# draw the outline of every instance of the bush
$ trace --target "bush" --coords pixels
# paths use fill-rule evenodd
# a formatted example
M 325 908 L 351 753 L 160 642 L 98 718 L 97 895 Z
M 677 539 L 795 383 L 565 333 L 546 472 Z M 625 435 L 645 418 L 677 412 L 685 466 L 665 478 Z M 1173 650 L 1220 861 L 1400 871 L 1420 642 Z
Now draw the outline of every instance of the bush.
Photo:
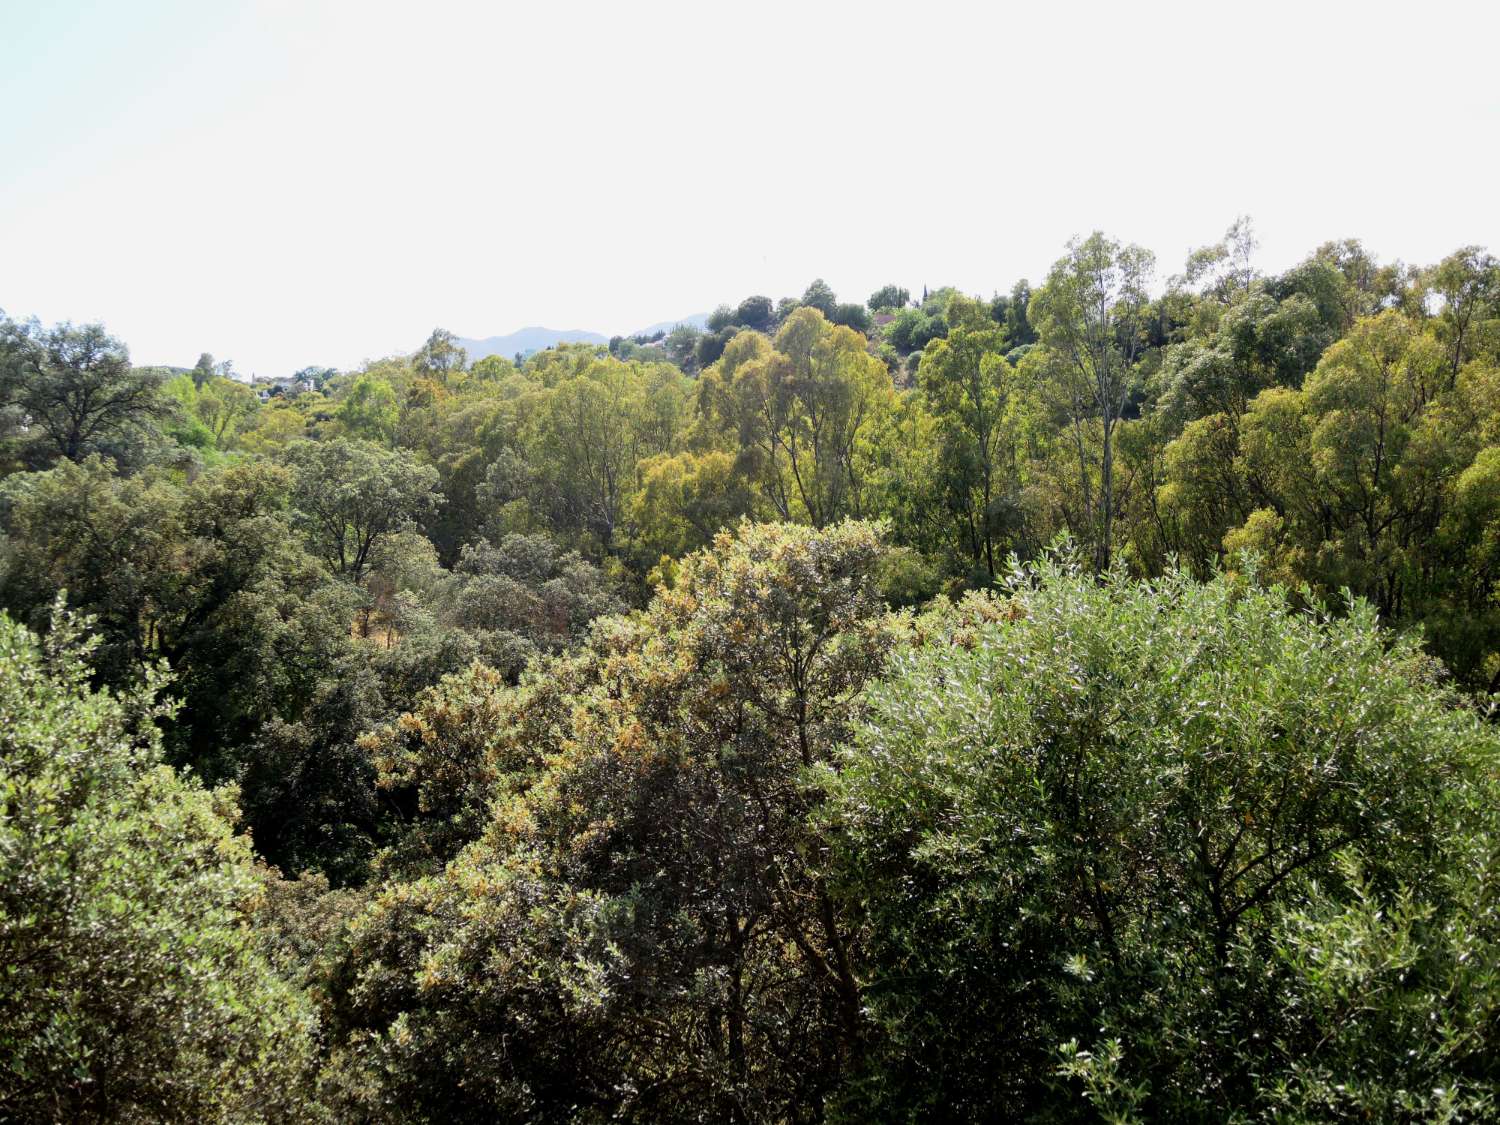
M 0 615 L 0 1112 L 3 1120 L 282 1121 L 302 1116 L 315 1020 L 303 997 L 279 978 L 254 948 L 246 917 L 261 889 L 246 839 L 231 833 L 232 793 L 207 791 L 162 765 L 154 720 L 163 713 L 149 693 L 127 698 L 91 690 L 76 627 L 59 617 L 45 653 L 27 631 Z
M 1284 593 L 1221 577 L 1202 585 L 1176 574 L 1146 585 L 1092 578 L 1049 561 L 1015 575 L 1002 599 L 978 595 L 926 622 L 931 641 L 896 657 L 892 676 L 866 691 L 872 714 L 833 779 L 844 892 L 869 918 L 868 962 L 860 969 L 879 1044 L 847 1094 L 846 1113 L 858 1119 L 1239 1120 L 1468 1120 L 1490 1115 L 1500 1066 L 1494 762 L 1500 738 L 1434 680 L 1433 667 L 1410 638 L 1391 641 L 1362 602 L 1342 618 L 1294 612 Z

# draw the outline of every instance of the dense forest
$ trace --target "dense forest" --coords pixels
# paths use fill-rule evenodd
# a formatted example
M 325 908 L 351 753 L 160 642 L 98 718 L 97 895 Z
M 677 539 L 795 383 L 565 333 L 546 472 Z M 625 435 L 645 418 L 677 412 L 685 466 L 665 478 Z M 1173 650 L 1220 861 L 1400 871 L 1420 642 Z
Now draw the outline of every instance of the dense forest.
M 799 298 L 748 297 L 696 328 L 474 362 L 440 329 L 412 354 L 251 385 L 206 354 L 193 369 L 139 368 L 103 326 L 0 320 L 0 1120 L 565 1122 L 1148 1121 L 1481 1121 L 1500 1112 L 1500 261 L 1474 246 L 1424 266 L 1383 263 L 1355 240 L 1323 244 L 1286 273 L 1262 274 L 1246 220 L 1169 275 L 1146 249 L 1097 234 L 1070 243 L 1046 276 L 987 296 L 886 287 L 854 304 L 815 280 Z

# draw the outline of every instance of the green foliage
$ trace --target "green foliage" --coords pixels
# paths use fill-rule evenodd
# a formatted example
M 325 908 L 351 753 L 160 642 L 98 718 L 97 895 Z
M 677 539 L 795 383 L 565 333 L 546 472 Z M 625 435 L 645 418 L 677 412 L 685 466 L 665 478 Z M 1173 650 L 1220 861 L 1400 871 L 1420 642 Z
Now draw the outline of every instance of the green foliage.
M 902 308 L 884 329 L 886 339 L 902 356 L 921 351 L 929 342 L 947 335 L 947 325 L 941 316 L 934 316 L 921 309 L 913 308 Z
M 1028 282 L 1023 279 L 1015 284 L 1008 296 L 997 296 L 991 305 L 991 316 L 1005 329 L 1007 338 L 1013 347 L 1026 347 L 1036 342 L 1037 335 L 1029 320 L 1029 310 L 1032 291 Z
M 357 379 L 339 405 L 336 415 L 344 433 L 351 437 L 383 445 L 392 443 L 396 435 L 399 413 L 395 391 L 388 381 L 373 376 L 363 376 Z
M 1155 264 L 1151 254 L 1139 246 L 1122 244 L 1096 232 L 1086 239 L 1071 242 L 1066 256 L 1055 263 L 1044 286 L 1031 297 L 1028 314 L 1044 350 L 1039 364 L 1058 412 L 1074 430 L 1075 443 L 1081 451 L 1077 483 L 1082 519 L 1098 571 L 1108 569 L 1112 558 L 1116 500 L 1114 436 L 1134 390 L 1135 365 L 1146 343 L 1147 283 Z
M 1005 552 L 998 544 L 1008 521 L 1007 482 L 1015 479 L 1015 471 L 1007 472 L 1004 461 L 1008 447 L 1005 417 L 1010 369 L 1004 358 L 1004 333 L 987 319 L 979 305 L 958 297 L 947 313 L 954 326 L 946 338 L 934 342 L 926 352 L 919 370 L 919 383 L 925 402 L 938 424 L 942 494 L 937 500 L 951 515 L 955 540 L 972 565 L 983 566 L 992 579 Z
M 200 354 L 199 358 L 190 374 L 195 388 L 200 388 L 218 374 L 218 366 L 212 354 L 205 352 Z
M 695 364 L 698 369 L 706 368 L 717 362 L 722 356 L 724 349 L 738 330 L 733 326 L 727 326 L 703 335 L 698 341 L 695 354 Z
M 828 318 L 832 323 L 850 328 L 862 334 L 869 334 L 872 328 L 873 322 L 870 314 L 863 305 L 855 304 L 837 304 Z
M 462 373 L 467 365 L 467 352 L 458 346 L 452 333 L 442 329 L 435 329 L 425 344 L 413 357 L 413 365 L 419 375 L 445 382 Z
M 470 635 L 488 665 L 514 680 L 538 653 L 553 653 L 582 638 L 593 618 L 623 609 L 612 582 L 604 573 L 574 552 L 564 552 L 542 535 L 510 535 L 494 546 L 485 540 L 465 546 L 450 575 L 440 579 L 430 598 L 439 630 L 461 629 Z
M 756 295 L 744 299 L 736 308 L 734 324 L 763 332 L 770 332 L 775 320 L 775 310 L 769 297 Z
M 59 591 L 91 616 L 90 682 L 126 708 L 168 663 L 181 701 L 128 738 L 212 783 L 233 782 L 256 855 L 283 868 L 230 897 L 252 961 L 313 992 L 324 1020 L 316 1091 L 304 1079 L 302 1038 L 281 1053 L 295 1074 L 247 1102 L 205 1062 L 154 1102 L 72 1116 L 488 1120 L 1158 1119 L 1475 1120 L 1495 1115 L 1494 749 L 1451 692 L 1500 693 L 1500 299 L 1492 257 L 1468 246 L 1427 270 L 1381 264 L 1357 242 L 1328 243 L 1279 276 L 1257 271 L 1249 221 L 1240 220 L 1152 296 L 1148 253 L 1099 234 L 1072 244 L 1035 293 L 1025 281 L 982 302 L 950 288 L 872 294 L 879 322 L 817 281 L 799 298 L 750 297 L 693 329 L 469 363 L 449 332 L 348 373 L 308 367 L 260 399 L 206 354 L 191 371 L 135 369 L 104 330 L 0 321 L 0 607 L 42 634 Z M 136 886 L 179 879 L 174 811 L 127 869 Z M 1034 561 L 1061 535 L 1079 543 L 1096 580 L 1047 561 L 1005 584 L 1007 552 Z M 223 1034 L 250 1036 L 255 1019 L 235 1008 Z M 57 443 L 82 404 L 75 456 Z M 87 988 L 67 994 L 84 1012 L 107 1007 Z M 214 851 L 239 871 L 244 840 Z
M 871 714 L 831 780 L 845 892 L 871 919 L 865 995 L 882 1037 L 846 1108 L 852 1119 L 1091 1119 L 1093 1110 L 1118 1120 L 1432 1119 L 1494 1111 L 1496 966 L 1493 769 L 1500 738 L 1433 683 L 1434 669 L 1409 639 L 1388 640 L 1363 602 L 1342 618 L 1294 613 L 1284 593 L 1221 577 L 1202 585 L 1178 574 L 1144 585 L 1111 573 L 1100 583 L 1050 560 L 1013 576 L 1002 599 L 975 598 L 934 618 L 930 640 L 897 656 L 890 676 L 868 690 Z
M 410 879 L 423 874 L 437 874 L 482 832 L 490 803 L 501 776 L 537 771 L 541 764 L 538 748 L 505 736 L 513 715 L 503 676 L 492 668 L 477 662 L 464 671 L 450 675 L 415 698 L 412 708 L 394 721 L 360 737 L 360 747 L 374 762 L 379 789 L 390 793 L 405 814 L 397 842 L 380 856 L 381 872 Z
M 121 479 L 104 460 L 94 455 L 80 464 L 64 461 L 49 471 L 12 476 L 3 483 L 4 540 L 0 547 L 0 591 L 7 609 L 39 632 L 47 627 L 56 595 L 66 589 L 77 607 L 94 616 L 100 640 L 92 655 L 107 682 L 118 686 L 128 682 L 139 667 L 156 659 L 152 641 L 159 628 L 151 609 L 169 603 L 176 576 L 177 529 L 184 497 L 166 480 L 151 474 Z
M 691 324 L 681 324 L 676 326 L 668 333 L 663 342 L 664 349 L 673 362 L 686 370 L 695 370 L 699 346 L 704 337 L 703 332 Z
M 56 619 L 46 648 L 7 618 L 0 615 L 0 1059 L 0 1115 L 13 1120 L 286 1121 L 306 1117 L 316 1020 L 311 1007 L 258 953 L 247 925 L 260 889 L 247 839 L 232 834 L 233 792 L 209 793 L 162 764 L 154 721 L 165 713 L 151 689 L 123 697 L 91 690 L 77 621 Z
M 35 322 L 22 324 L 0 319 L 0 350 L 6 357 L 0 365 L 0 403 L 28 419 L 25 435 L 17 438 L 20 454 L 30 465 L 43 466 L 62 459 L 78 462 L 95 453 L 122 462 L 138 463 L 157 434 L 157 427 L 173 413 L 173 400 L 162 392 L 162 378 L 158 372 L 131 368 L 126 348 L 97 324 L 77 328 L 65 323 L 44 332 Z
M 249 385 L 232 379 L 214 378 L 205 382 L 199 387 L 196 411 L 198 417 L 211 434 L 216 447 L 223 450 L 233 446 L 240 430 L 249 425 L 260 404 L 258 398 Z
M 745 475 L 736 471 L 735 460 L 728 452 L 712 451 L 705 453 L 660 454 L 640 463 L 641 487 L 632 498 L 629 515 L 643 559 L 678 558 L 708 545 L 721 529 L 732 527 L 755 510 L 755 499 Z
M 1313 303 L 1298 293 L 1279 302 L 1263 291 L 1256 291 L 1223 313 L 1211 337 L 1191 340 L 1168 349 L 1160 378 L 1165 382 L 1164 405 L 1193 419 L 1218 411 L 1234 414 L 1243 413 L 1249 402 L 1258 392 L 1273 386 L 1299 387 L 1334 337 L 1323 324 Z
M 884 365 L 867 353 L 864 339 L 851 329 L 833 326 L 815 309 L 804 307 L 792 312 L 779 331 L 773 349 L 759 335 L 743 334 L 731 342 L 717 370 L 705 377 L 700 390 L 700 404 L 723 430 L 738 435 L 741 472 L 753 477 L 770 509 L 781 519 L 804 519 L 817 528 L 866 511 L 865 436 L 889 407 L 894 394 Z
M 302 442 L 289 445 L 282 458 L 293 473 L 292 499 L 297 523 L 306 534 L 310 548 L 335 573 L 358 583 L 370 562 L 372 549 L 383 539 L 437 508 L 438 471 L 422 464 L 406 450 L 384 450 L 364 442 L 338 439 L 326 442 Z
M 827 319 L 833 321 L 838 299 L 829 285 L 820 278 L 810 284 L 800 299 L 800 306 L 817 310 Z
M 1430 283 L 1442 298 L 1443 305 L 1438 321 L 1438 336 L 1447 348 L 1450 386 L 1455 380 L 1464 363 L 1473 358 L 1487 342 L 1492 346 L 1500 314 L 1500 261 L 1478 246 L 1465 247 L 1446 258 L 1431 271 Z
M 382 708 L 379 689 L 353 651 L 350 630 L 356 604 L 303 549 L 287 508 L 292 479 L 287 469 L 261 461 L 213 470 L 182 492 L 158 479 L 116 477 L 97 459 L 7 481 L 0 593 L 6 604 L 39 631 L 47 626 L 51 599 L 65 588 L 76 605 L 94 615 L 93 668 L 103 683 L 126 690 L 136 686 L 147 667 L 164 660 L 174 668 L 182 706 L 163 723 L 170 759 L 214 781 L 240 779 L 247 818 L 261 854 L 297 870 L 310 864 L 348 871 L 349 857 L 370 845 L 349 842 L 373 831 L 361 777 L 338 754 Z M 308 832 L 324 850 L 321 857 L 309 853 Z
M 163 393 L 175 401 L 176 407 L 162 428 L 168 438 L 183 450 L 192 450 L 195 456 L 201 457 L 215 447 L 214 436 L 209 427 L 199 415 L 199 391 L 192 376 L 179 375 L 165 380 L 162 385 Z
M 1239 410 L 1238 392 L 1216 399 L 1225 409 L 1190 423 L 1164 450 L 1164 481 L 1158 493 L 1169 547 L 1197 560 L 1218 557 L 1235 547 L 1254 546 L 1283 577 L 1309 582 L 1324 597 L 1348 587 L 1377 603 L 1382 613 L 1396 620 L 1424 619 L 1435 624 L 1430 642 L 1474 686 L 1495 673 L 1490 655 L 1497 646 L 1487 554 L 1477 522 L 1491 517 L 1478 465 L 1497 421 L 1493 367 L 1473 360 L 1450 389 L 1448 357 L 1442 341 L 1407 314 L 1392 309 L 1357 322 L 1347 336 L 1328 347 L 1300 391 L 1272 383 Z M 1250 297 L 1239 309 L 1252 310 L 1259 298 Z M 1232 310 L 1222 325 L 1237 323 Z
M 512 695 L 478 668 L 441 686 L 410 715 L 369 741 L 386 785 L 417 788 L 418 820 L 400 862 L 438 863 L 467 837 L 474 841 L 437 876 L 389 891 L 355 927 L 338 1004 L 378 1089 L 427 1120 L 505 1116 L 531 1120 L 799 1120 L 813 1117 L 844 1057 L 857 1047 L 860 1019 L 849 922 L 825 890 L 821 858 L 828 843 L 807 821 L 820 796 L 807 771 L 829 760 L 847 734 L 859 690 L 880 667 L 892 634 L 873 580 L 881 545 L 870 526 L 849 523 L 828 531 L 748 525 L 683 563 L 676 583 L 637 618 L 603 621 L 580 652 L 534 669 Z

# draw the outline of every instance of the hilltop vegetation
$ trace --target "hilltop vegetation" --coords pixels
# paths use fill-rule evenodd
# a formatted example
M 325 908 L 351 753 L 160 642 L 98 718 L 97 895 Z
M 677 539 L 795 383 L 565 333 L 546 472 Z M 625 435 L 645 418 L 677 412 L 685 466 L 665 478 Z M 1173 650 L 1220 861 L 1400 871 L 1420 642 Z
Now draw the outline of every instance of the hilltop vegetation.
M 0 319 L 0 1118 L 265 1121 L 1484 1120 L 1500 1098 L 1500 737 L 1492 718 L 1500 664 L 1500 262 L 1472 246 L 1424 268 L 1380 263 L 1357 242 L 1328 243 L 1282 275 L 1261 275 L 1244 222 L 1162 280 L 1148 251 L 1097 234 L 1071 244 L 1042 282 L 983 296 L 885 287 L 856 305 L 815 281 L 798 299 L 751 296 L 693 328 L 474 361 L 441 329 L 415 352 L 342 373 L 310 368 L 265 401 L 207 355 L 191 370 L 138 368 L 105 329 Z

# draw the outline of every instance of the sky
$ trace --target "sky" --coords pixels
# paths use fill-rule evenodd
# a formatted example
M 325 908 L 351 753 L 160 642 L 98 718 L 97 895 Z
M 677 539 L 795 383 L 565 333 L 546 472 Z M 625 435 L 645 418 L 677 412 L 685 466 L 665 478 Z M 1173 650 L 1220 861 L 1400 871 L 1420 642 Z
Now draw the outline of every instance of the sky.
M 1500 4 L 1491 2 L 1015 3 L 466 3 L 347 0 L 0 0 L 0 308 L 13 317 L 104 322 L 140 363 L 191 365 L 203 350 L 265 377 L 415 350 L 435 326 L 475 338 L 533 325 L 622 333 L 757 294 L 797 295 L 817 276 L 851 301 L 889 282 L 988 294 L 1043 275 L 1071 238 L 1097 228 L 1155 251 L 1163 278 L 1243 213 L 1255 221 L 1261 269 L 1284 269 L 1330 238 L 1358 237 L 1383 260 L 1430 263 L 1466 243 L 1500 249 Z

